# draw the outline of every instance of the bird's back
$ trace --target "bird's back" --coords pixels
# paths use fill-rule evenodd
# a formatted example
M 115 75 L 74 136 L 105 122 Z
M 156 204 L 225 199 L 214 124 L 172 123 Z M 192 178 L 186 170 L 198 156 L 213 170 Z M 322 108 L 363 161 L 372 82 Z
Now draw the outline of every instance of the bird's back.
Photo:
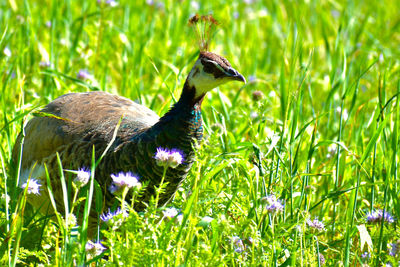
M 22 169 L 28 168 L 36 162 L 40 163 L 45 158 L 57 152 L 65 146 L 75 142 L 91 142 L 100 145 L 107 145 L 113 136 L 114 130 L 121 118 L 122 120 L 118 132 L 118 139 L 122 141 L 135 135 L 152 126 L 159 120 L 159 116 L 151 110 L 128 99 L 103 92 L 89 92 L 85 93 L 72 93 L 61 96 L 46 106 L 38 116 L 29 121 L 25 129 L 25 136 L 23 150 Z M 17 159 L 19 145 L 23 136 L 19 135 L 13 154 L 15 163 Z

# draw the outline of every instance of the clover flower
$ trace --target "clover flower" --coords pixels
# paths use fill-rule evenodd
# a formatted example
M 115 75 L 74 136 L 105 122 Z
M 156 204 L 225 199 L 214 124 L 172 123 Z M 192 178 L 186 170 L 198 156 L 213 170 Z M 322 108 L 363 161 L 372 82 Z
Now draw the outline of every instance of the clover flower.
M 308 219 L 307 220 L 306 222 L 309 227 L 319 231 L 323 231 L 325 230 L 325 226 L 323 222 L 318 220 L 316 217 L 315 219 L 311 221 L 312 220 Z
M 138 177 L 130 172 L 126 172 L 126 173 L 121 172 L 117 174 L 111 174 L 111 177 L 114 183 L 109 186 L 109 190 L 111 193 L 115 193 L 115 192 L 124 188 L 129 188 L 127 189 L 136 188 L 140 188 L 141 184 Z
M 261 202 L 265 205 L 265 209 L 270 213 L 275 214 L 283 211 L 284 209 L 284 204 L 282 204 L 282 200 L 277 199 L 275 195 L 273 194 L 265 196 L 261 200 Z
M 367 223 L 371 223 L 372 224 L 381 222 L 382 220 L 390 224 L 394 222 L 395 219 L 394 219 L 392 215 L 391 216 L 389 212 L 385 211 L 384 213 L 383 210 L 379 209 L 380 210 L 375 210 L 367 214 L 366 219 Z
M 85 246 L 86 254 L 87 252 L 88 256 L 94 257 L 100 255 L 106 248 L 99 242 L 93 243 L 95 242 L 89 241 L 88 241 Z
M 77 171 L 76 170 L 76 175 L 77 175 L 75 179 L 74 178 L 74 183 L 79 187 L 81 187 L 87 184 L 91 175 L 90 171 L 86 168 L 82 168 Z
M 31 181 L 26 182 L 20 186 L 22 187 L 20 188 L 25 189 L 28 185 L 27 192 L 29 194 L 41 195 L 40 194 L 40 190 L 41 184 L 39 184 L 37 179 L 33 179 L 33 178 L 29 180 Z
M 178 210 L 176 208 L 172 207 L 170 208 L 166 208 L 163 212 L 164 217 L 171 219 L 176 217 L 178 214 Z
M 159 147 L 156 152 L 154 157 L 158 166 L 161 166 L 175 168 L 183 162 L 184 160 L 183 152 L 177 149 L 172 149 L 170 150 L 165 148 Z

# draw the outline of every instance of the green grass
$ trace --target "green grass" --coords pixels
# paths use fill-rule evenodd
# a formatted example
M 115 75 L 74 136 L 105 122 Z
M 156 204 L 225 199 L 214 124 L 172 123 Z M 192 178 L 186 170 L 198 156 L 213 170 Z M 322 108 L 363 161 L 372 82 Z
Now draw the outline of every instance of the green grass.
M 96 1 L 27 1 L 9 0 L 0 2 L 0 187 L 1 195 L 7 192 L 11 199 L 9 203 L 1 196 L 0 213 L 0 265 L 55 265 L 64 266 L 87 263 L 109 265 L 200 266 L 248 265 L 261 266 L 319 266 L 318 253 L 322 254 L 327 266 L 360 266 L 364 263 L 375 267 L 389 262 L 397 266 L 400 255 L 390 256 L 390 243 L 400 242 L 398 223 L 366 223 L 366 213 L 383 208 L 396 218 L 400 218 L 398 152 L 399 143 L 400 95 L 400 30 L 400 1 L 255 1 L 249 4 L 239 1 L 212 1 L 195 4 L 189 1 L 156 1 L 152 6 L 143 1 L 120 0 L 117 7 L 100 7 Z M 119 228 L 102 231 L 103 245 L 109 248 L 100 256 L 91 260 L 83 254 L 86 241 L 80 228 L 62 226 L 25 206 L 26 193 L 11 183 L 17 178 L 11 167 L 11 152 L 17 136 L 32 113 L 62 94 L 94 90 L 104 90 L 136 100 L 163 115 L 179 96 L 186 77 L 198 53 L 194 36 L 187 24 L 188 18 L 197 12 L 203 14 L 211 13 L 222 23 L 209 49 L 224 56 L 250 81 L 245 86 L 235 82 L 222 86 L 207 95 L 202 107 L 205 126 L 205 139 L 187 179 L 168 206 L 180 209 L 179 219 L 168 219 L 152 204 L 145 213 L 132 212 Z M 274 194 L 285 203 L 284 212 L 273 215 L 267 212 L 261 200 L 268 194 Z M 80 69 L 87 69 L 94 77 L 85 83 L 75 78 Z M 324 221 L 325 231 L 317 231 L 308 226 L 307 219 Z M 254 91 L 264 92 L 261 100 L 254 100 Z M 369 260 L 362 259 L 361 255 L 368 250 L 371 256 Z M 40 61 L 52 63 L 50 67 L 40 67 Z

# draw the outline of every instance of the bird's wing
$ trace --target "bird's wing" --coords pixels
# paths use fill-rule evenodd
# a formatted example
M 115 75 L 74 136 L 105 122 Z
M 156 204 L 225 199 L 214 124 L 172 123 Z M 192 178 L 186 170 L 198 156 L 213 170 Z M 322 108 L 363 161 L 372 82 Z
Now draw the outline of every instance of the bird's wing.
M 24 130 L 22 168 L 29 168 L 33 163 L 38 162 L 51 155 L 73 142 L 79 142 L 88 141 L 92 138 L 102 141 L 107 142 L 111 139 L 115 128 L 121 118 L 122 119 L 118 136 L 123 139 L 128 137 L 143 129 L 150 127 L 156 123 L 159 119 L 158 115 L 149 109 L 128 99 L 103 92 L 89 92 L 87 93 L 74 93 L 61 96 L 49 104 L 35 117 L 29 121 Z M 14 162 L 17 162 L 22 136 L 22 132 L 15 143 L 13 154 Z

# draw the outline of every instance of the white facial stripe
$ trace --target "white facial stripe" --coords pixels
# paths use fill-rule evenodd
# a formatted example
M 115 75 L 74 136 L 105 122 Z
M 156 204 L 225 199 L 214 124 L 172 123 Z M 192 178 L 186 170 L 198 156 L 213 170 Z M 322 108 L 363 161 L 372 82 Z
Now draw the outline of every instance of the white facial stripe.
M 211 63 L 214 64 L 215 68 L 216 67 L 223 72 L 227 72 L 226 71 L 220 64 L 213 60 L 207 59 L 205 59 L 206 61 Z
M 225 78 L 216 79 L 212 73 L 208 73 L 203 70 L 203 64 L 202 64 L 200 59 L 199 58 L 196 62 L 189 75 L 189 85 L 196 88 L 196 92 L 195 97 L 199 97 L 204 94 L 216 87 L 228 81 L 228 80 L 229 79 Z M 222 70 L 224 72 L 226 71 L 218 64 L 214 61 L 208 60 L 216 64 L 216 66 Z
M 222 66 L 216 63 L 216 67 L 223 72 L 227 72 L 226 71 L 223 67 L 222 69 Z

